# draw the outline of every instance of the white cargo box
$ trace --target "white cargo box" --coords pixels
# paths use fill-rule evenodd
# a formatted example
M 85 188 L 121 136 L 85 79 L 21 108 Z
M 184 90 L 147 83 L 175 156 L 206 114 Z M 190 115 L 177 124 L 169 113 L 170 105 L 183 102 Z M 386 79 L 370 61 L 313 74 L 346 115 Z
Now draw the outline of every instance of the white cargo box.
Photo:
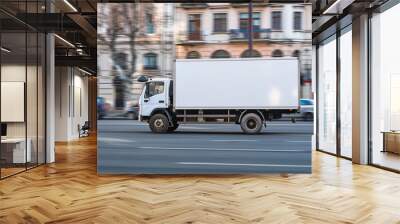
M 299 63 L 297 58 L 291 57 L 284 57 L 280 58 L 251 58 L 229 59 L 184 59 L 176 60 L 176 72 L 174 82 L 174 101 L 175 109 L 298 109 L 299 105 Z

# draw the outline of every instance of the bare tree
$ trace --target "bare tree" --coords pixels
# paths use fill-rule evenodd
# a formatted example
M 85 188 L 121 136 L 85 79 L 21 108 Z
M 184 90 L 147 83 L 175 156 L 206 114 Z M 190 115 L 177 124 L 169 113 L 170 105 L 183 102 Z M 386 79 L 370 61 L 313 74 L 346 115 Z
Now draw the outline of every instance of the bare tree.
M 135 43 L 136 35 L 139 30 L 137 25 L 138 23 L 138 10 L 137 3 L 133 3 L 128 5 L 131 7 L 123 7 L 123 13 L 128 30 L 127 36 L 129 37 L 129 47 L 131 59 L 131 62 L 129 67 L 127 71 L 127 74 L 130 79 L 134 72 L 136 72 L 136 56 Z
M 108 46 L 109 46 L 111 52 L 111 56 L 113 63 L 113 70 L 115 67 L 116 57 L 117 53 L 116 46 L 118 35 L 120 35 L 123 30 L 122 24 L 121 23 L 120 14 L 121 10 L 119 5 L 113 5 L 115 4 L 111 5 L 110 22 L 108 27 L 107 28 L 107 35 L 109 42 Z

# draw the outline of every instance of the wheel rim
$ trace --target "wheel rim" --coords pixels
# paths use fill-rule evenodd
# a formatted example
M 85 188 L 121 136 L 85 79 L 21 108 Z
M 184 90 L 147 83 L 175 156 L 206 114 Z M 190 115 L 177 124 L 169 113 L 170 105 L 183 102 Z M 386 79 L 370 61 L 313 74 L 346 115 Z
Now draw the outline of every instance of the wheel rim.
M 162 119 L 156 119 L 154 123 L 154 125 L 156 128 L 160 128 L 164 126 L 164 123 Z
M 250 119 L 246 122 L 246 126 L 250 129 L 255 129 L 257 127 L 257 123 L 254 119 Z

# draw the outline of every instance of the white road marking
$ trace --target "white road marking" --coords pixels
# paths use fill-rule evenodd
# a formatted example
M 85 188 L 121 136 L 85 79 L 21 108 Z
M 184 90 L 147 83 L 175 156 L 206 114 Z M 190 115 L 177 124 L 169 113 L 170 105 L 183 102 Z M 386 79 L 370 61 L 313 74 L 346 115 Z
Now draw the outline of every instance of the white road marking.
M 312 141 L 288 141 L 286 142 L 295 143 L 309 143 Z
M 105 137 L 98 137 L 98 141 L 106 141 L 113 142 L 128 143 L 132 143 L 137 141 L 134 140 L 130 140 L 117 138 Z
M 136 148 L 143 149 L 154 149 L 173 150 L 196 150 L 215 151 L 241 151 L 260 152 L 310 152 L 310 150 L 289 150 L 281 149 L 283 150 L 269 149 L 236 149 L 216 148 L 201 148 L 177 147 L 148 147 L 142 146 L 144 147 L 138 147 Z
M 311 126 L 315 125 L 313 123 L 309 124 L 301 123 L 302 124 L 298 123 L 284 124 L 272 123 L 268 123 L 267 121 L 267 127 L 270 126 Z
M 119 124 L 111 123 L 102 123 L 98 125 L 101 126 L 118 126 L 116 125 L 121 126 L 148 126 L 148 124 L 146 123 L 134 123 L 129 121 L 125 121 L 125 123 L 117 123 Z
M 183 128 L 184 129 L 200 129 L 205 130 L 210 128 L 204 127 L 200 127 L 186 126 L 180 126 L 178 129 L 178 130 Z
M 217 163 L 199 162 L 178 162 L 175 164 L 186 165 L 206 165 L 225 166 L 244 166 L 263 167 L 297 167 L 308 168 L 312 166 L 310 165 L 301 165 L 283 164 L 251 164 L 233 163 Z
M 228 140 L 218 139 L 216 140 L 209 140 L 207 141 L 218 142 L 253 142 L 258 140 Z

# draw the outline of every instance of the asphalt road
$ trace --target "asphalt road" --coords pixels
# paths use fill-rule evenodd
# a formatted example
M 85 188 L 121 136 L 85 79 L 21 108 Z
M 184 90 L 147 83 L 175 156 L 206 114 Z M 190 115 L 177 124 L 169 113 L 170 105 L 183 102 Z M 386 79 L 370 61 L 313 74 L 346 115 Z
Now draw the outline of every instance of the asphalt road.
M 151 132 L 147 124 L 136 121 L 122 120 L 100 120 L 98 130 L 98 173 L 109 174 L 185 174 L 190 173 L 199 174 L 222 173 L 304 173 L 311 172 L 311 137 L 313 129 L 313 122 L 298 122 L 294 124 L 289 122 L 270 122 L 260 135 L 247 135 L 242 133 L 239 125 L 231 124 L 193 124 L 181 125 L 175 133 L 161 134 L 155 134 Z

